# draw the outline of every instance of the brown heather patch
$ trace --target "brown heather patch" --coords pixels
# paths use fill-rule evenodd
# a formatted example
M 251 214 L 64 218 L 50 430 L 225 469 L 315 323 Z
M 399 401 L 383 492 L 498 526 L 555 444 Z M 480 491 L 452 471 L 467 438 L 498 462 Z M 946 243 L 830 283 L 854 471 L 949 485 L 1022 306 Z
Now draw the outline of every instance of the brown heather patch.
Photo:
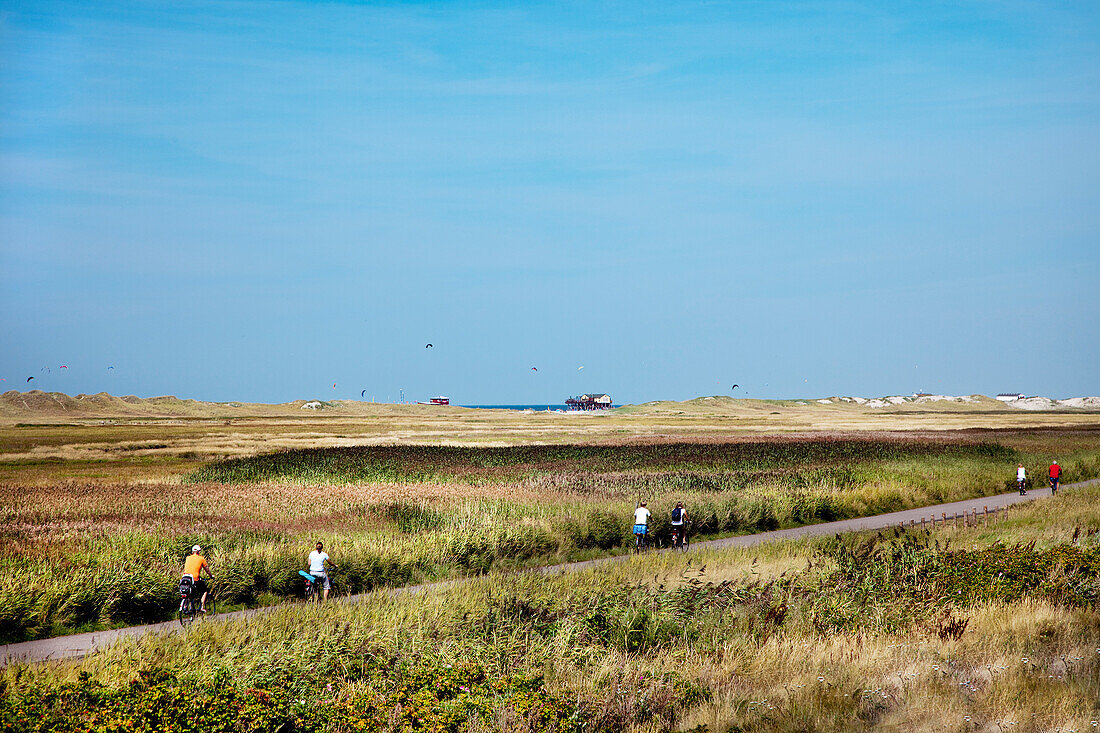
M 491 483 L 472 485 L 437 483 L 411 484 L 354 484 L 342 485 L 126 483 L 61 482 L 30 488 L 14 483 L 0 483 L 0 527 L 47 526 L 55 522 L 72 525 L 82 522 L 138 526 L 147 522 L 189 521 L 199 519 L 211 526 L 240 527 L 250 526 L 294 528 L 307 523 L 329 522 L 334 526 L 355 520 L 362 526 L 364 517 L 370 515 L 372 506 L 402 501 L 429 501 L 458 502 L 478 499 L 541 502 L 563 497 L 531 487 Z

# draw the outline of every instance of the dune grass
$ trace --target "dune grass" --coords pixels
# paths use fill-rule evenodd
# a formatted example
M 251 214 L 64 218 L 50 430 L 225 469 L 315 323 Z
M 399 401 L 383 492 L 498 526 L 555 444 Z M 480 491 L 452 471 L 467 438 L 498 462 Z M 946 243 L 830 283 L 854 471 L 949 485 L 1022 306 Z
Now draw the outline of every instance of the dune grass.
M 175 586 L 184 553 L 195 542 L 207 548 L 226 607 L 279 605 L 249 620 L 201 625 L 184 634 L 127 641 L 81 662 L 9 667 L 0 676 L 0 730 L 583 730 L 1021 730 L 1090 729 L 1100 691 L 1099 489 L 1073 491 L 1013 511 L 1008 520 L 983 528 L 937 529 L 936 534 L 783 543 L 752 549 L 637 556 L 598 570 L 550 577 L 520 571 L 530 566 L 624 552 L 635 501 L 649 499 L 657 539 L 664 538 L 673 501 L 687 502 L 698 537 L 727 535 L 981 496 L 1002 491 L 1019 460 L 1037 477 L 1054 457 L 1065 467 L 1064 482 L 1100 476 L 1100 433 L 1092 429 L 845 436 L 729 437 L 583 444 L 541 422 L 525 435 L 554 439 L 521 446 L 364 445 L 349 423 L 316 438 L 316 424 L 294 421 L 290 450 L 214 461 L 202 456 L 249 454 L 269 442 L 265 433 L 224 426 L 119 429 L 100 447 L 67 444 L 95 433 L 65 425 L 48 450 L 112 456 L 107 460 L 53 458 L 0 466 L 0 639 L 15 640 L 162 619 L 175 604 Z M 294 603 L 306 553 L 317 539 L 325 540 L 347 589 L 374 592 L 364 603 L 316 608 Z M 404 583 L 466 576 L 462 583 L 405 596 L 391 589 Z M 34 454 L 34 440 L 15 434 L 12 448 Z M 497 430 L 488 415 L 483 438 Z M 595 421 L 607 433 L 620 423 Z M 510 438 L 526 429 L 511 421 Z M 388 432 L 372 424 L 371 439 Z
M 996 494 L 1018 458 L 1039 470 L 1039 456 L 997 444 L 952 441 L 780 439 L 737 443 L 671 443 L 615 446 L 541 445 L 507 448 L 405 446 L 286 452 L 212 463 L 192 475 L 192 481 L 224 479 L 217 483 L 56 483 L 30 491 L 17 484 L 0 484 L 3 544 L 0 565 L 9 580 L 29 573 L 31 580 L 0 581 L 0 641 L 17 641 L 109 626 L 163 620 L 171 613 L 179 566 L 192 543 L 204 547 L 216 573 L 215 588 L 225 608 L 266 605 L 297 597 L 302 588 L 297 573 L 309 548 L 321 538 L 340 567 L 343 587 L 350 592 L 624 552 L 631 542 L 630 521 L 637 500 L 648 498 L 653 515 L 652 532 L 657 543 L 668 541 L 670 510 L 677 499 L 688 504 L 695 538 L 747 533 Z M 1063 459 L 1067 481 L 1100 473 L 1100 452 L 1078 446 Z
M 454 730 L 713 731 L 1090 729 L 1100 690 L 1100 487 L 1065 493 L 1017 510 L 1010 520 L 985 528 L 944 529 L 928 535 L 895 532 L 779 543 L 759 548 L 641 556 L 611 566 L 559 576 L 497 573 L 414 595 L 378 592 L 357 605 L 286 606 L 252 619 L 196 626 L 186 633 L 129 640 L 80 662 L 10 667 L 0 676 L 4 689 L 0 718 L 14 730 L 108 730 L 112 723 L 137 720 L 156 700 L 163 723 L 195 703 L 226 716 L 225 729 L 256 720 L 300 730 Z M 95 720 L 100 727 L 80 728 L 73 720 Z

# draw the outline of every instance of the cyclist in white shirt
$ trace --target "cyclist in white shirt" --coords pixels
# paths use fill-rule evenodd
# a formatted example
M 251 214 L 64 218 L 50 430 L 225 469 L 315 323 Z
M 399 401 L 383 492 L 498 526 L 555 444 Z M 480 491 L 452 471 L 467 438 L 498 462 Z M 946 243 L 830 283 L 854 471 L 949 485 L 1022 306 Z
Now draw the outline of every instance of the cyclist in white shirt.
M 1020 495 L 1026 495 L 1026 471 L 1024 465 L 1020 463 L 1017 470 L 1017 482 Z
M 633 532 L 636 537 L 636 547 L 641 547 L 645 545 L 648 531 L 648 522 L 651 514 L 647 508 L 647 503 L 643 500 L 634 512 L 634 525 Z
M 331 588 L 331 584 L 326 567 L 326 563 L 336 570 L 336 566 L 331 560 L 328 554 L 323 551 L 323 543 L 319 541 L 316 545 L 316 549 L 309 554 L 309 573 L 313 577 L 323 581 L 323 600 L 327 600 Z

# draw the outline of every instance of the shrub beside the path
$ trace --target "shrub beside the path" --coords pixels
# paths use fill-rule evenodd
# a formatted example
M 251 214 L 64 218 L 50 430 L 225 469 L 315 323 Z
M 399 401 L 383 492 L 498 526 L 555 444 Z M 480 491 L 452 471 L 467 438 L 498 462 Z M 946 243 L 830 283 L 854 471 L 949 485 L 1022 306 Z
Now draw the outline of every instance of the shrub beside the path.
M 580 731 L 574 703 L 548 691 L 541 677 L 516 674 L 494 678 L 476 664 L 453 667 L 417 667 L 398 670 L 391 676 L 380 674 L 336 691 L 330 683 L 304 695 L 282 685 L 239 688 L 225 679 L 205 683 L 182 680 L 167 670 L 145 670 L 122 689 L 109 689 L 85 675 L 77 682 L 50 689 L 36 689 L 0 694 L 0 728 L 13 733 L 104 733 L 123 730 L 138 733 L 236 733 L 240 731 L 282 731 L 300 733 L 379 730 L 468 731 L 470 723 L 485 725 L 504 718 L 523 723 L 528 730 Z

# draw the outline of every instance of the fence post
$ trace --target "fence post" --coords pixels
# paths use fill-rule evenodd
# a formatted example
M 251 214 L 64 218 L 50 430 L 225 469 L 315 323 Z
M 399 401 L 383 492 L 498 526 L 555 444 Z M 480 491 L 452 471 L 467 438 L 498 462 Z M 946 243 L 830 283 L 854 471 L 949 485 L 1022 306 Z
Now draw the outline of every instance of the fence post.
M 988 506 L 984 504 L 983 509 L 983 526 L 988 527 Z
M 925 519 L 922 515 L 920 522 L 921 520 L 921 524 L 922 532 L 925 528 Z

